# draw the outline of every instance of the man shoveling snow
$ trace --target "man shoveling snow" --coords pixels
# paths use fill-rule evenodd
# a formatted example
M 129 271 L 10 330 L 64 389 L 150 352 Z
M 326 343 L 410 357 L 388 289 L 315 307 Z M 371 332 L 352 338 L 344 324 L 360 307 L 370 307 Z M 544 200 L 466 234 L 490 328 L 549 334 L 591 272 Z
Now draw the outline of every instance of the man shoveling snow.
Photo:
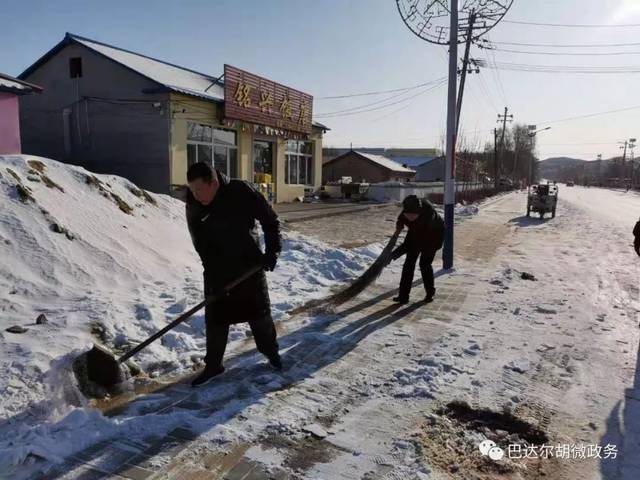
M 200 386 L 224 371 L 223 360 L 231 324 L 248 322 L 258 350 L 268 358 L 271 365 L 278 370 L 282 368 L 271 310 L 267 283 L 264 270 L 272 271 L 275 267 L 282 244 L 278 217 L 265 198 L 248 183 L 240 180 L 233 180 L 202 162 L 191 165 L 187 173 L 189 190 L 187 195 L 186 212 L 188 226 L 194 246 L 200 257 L 204 268 L 205 296 L 214 293 L 252 267 L 260 263 L 264 268 L 228 292 L 224 298 L 205 307 L 206 333 L 206 346 L 205 367 L 201 374 L 192 382 L 193 386 Z M 265 241 L 265 254 L 261 252 L 255 226 L 256 219 L 261 224 Z
M 406 258 L 403 267 L 398 296 L 392 300 L 402 304 L 408 303 L 411 289 L 416 262 L 420 256 L 420 269 L 426 292 L 425 302 L 431 302 L 435 294 L 434 277 L 432 263 L 436 252 L 442 247 L 444 238 L 444 221 L 429 202 L 414 195 L 408 195 L 403 202 L 403 209 L 397 220 L 396 233 L 399 233 L 407 225 L 408 231 L 405 240 L 391 255 L 394 260 L 406 254 Z

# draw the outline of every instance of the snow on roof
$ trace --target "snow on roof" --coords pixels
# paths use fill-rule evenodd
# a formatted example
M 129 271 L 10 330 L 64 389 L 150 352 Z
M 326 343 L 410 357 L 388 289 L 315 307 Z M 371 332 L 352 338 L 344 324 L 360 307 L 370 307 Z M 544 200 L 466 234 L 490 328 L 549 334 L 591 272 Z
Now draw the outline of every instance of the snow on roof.
M 366 153 L 356 151 L 356 153 L 390 170 L 395 172 L 408 173 L 415 173 L 415 171 L 411 169 L 403 167 L 401 164 L 385 156 Z
M 8 91 L 13 92 L 19 94 L 26 94 L 31 93 L 35 91 L 38 92 L 42 90 L 42 88 L 37 86 L 20 80 L 5 74 L 0 73 L 0 91 Z
M 23 90 L 27 90 L 29 87 L 17 81 L 14 81 L 10 80 L 0 77 L 0 86 L 5 87 Z
M 422 165 L 429 162 L 435 158 L 430 156 L 394 156 L 389 157 L 394 161 L 402 165 L 406 165 L 409 167 L 414 168 Z
M 224 97 L 223 86 L 219 84 L 216 77 L 197 72 L 149 57 L 85 38 L 69 34 L 73 40 L 131 69 L 172 90 L 212 100 L 223 101 Z

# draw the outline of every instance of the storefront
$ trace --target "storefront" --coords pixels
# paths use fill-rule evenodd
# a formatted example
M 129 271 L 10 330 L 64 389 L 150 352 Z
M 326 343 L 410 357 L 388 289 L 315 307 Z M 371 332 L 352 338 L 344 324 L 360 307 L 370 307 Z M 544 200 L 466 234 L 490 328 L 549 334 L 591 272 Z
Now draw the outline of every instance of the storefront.
M 186 184 L 186 172 L 190 164 L 203 160 L 233 178 L 243 179 L 254 183 L 271 202 L 289 202 L 319 190 L 322 182 L 322 135 L 328 128 L 312 122 L 312 108 L 313 100 L 311 96 L 244 71 L 225 65 L 224 86 L 224 99 L 219 101 L 198 98 L 193 95 L 172 92 L 170 96 L 171 113 L 171 146 L 170 151 L 172 188 L 179 188 Z

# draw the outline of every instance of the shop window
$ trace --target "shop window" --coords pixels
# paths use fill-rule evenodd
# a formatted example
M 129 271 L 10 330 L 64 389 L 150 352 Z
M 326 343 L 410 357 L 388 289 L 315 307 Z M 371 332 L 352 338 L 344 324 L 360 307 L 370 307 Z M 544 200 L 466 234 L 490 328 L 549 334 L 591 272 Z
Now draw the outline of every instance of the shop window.
M 187 144 L 187 157 L 188 165 L 189 167 L 195 163 L 197 162 L 197 145 L 193 144 Z
M 310 142 L 296 141 L 289 140 L 286 145 L 285 162 L 285 183 L 289 184 L 308 185 L 313 185 L 313 157 L 312 153 L 314 145 Z
M 187 160 L 189 166 L 197 162 L 206 162 L 216 169 L 228 175 L 232 178 L 237 178 L 238 173 L 237 162 L 237 155 L 236 132 L 230 130 L 216 129 L 210 126 L 192 122 L 188 122 L 187 127 Z
M 213 138 L 212 131 L 213 130 L 210 126 L 189 122 L 188 125 L 187 140 L 197 142 L 204 142 L 211 143 Z

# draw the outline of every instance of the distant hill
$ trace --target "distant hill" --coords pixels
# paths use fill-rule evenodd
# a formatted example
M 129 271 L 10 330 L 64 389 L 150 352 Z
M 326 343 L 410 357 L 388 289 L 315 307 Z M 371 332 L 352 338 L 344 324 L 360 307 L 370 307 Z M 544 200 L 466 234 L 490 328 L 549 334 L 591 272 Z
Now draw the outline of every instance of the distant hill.
M 590 161 L 568 157 L 553 157 L 538 162 L 538 177 L 562 182 L 584 175 L 590 176 L 598 174 L 598 167 L 603 173 L 606 172 L 612 162 L 612 159 L 603 160 L 598 165 L 598 161 Z

